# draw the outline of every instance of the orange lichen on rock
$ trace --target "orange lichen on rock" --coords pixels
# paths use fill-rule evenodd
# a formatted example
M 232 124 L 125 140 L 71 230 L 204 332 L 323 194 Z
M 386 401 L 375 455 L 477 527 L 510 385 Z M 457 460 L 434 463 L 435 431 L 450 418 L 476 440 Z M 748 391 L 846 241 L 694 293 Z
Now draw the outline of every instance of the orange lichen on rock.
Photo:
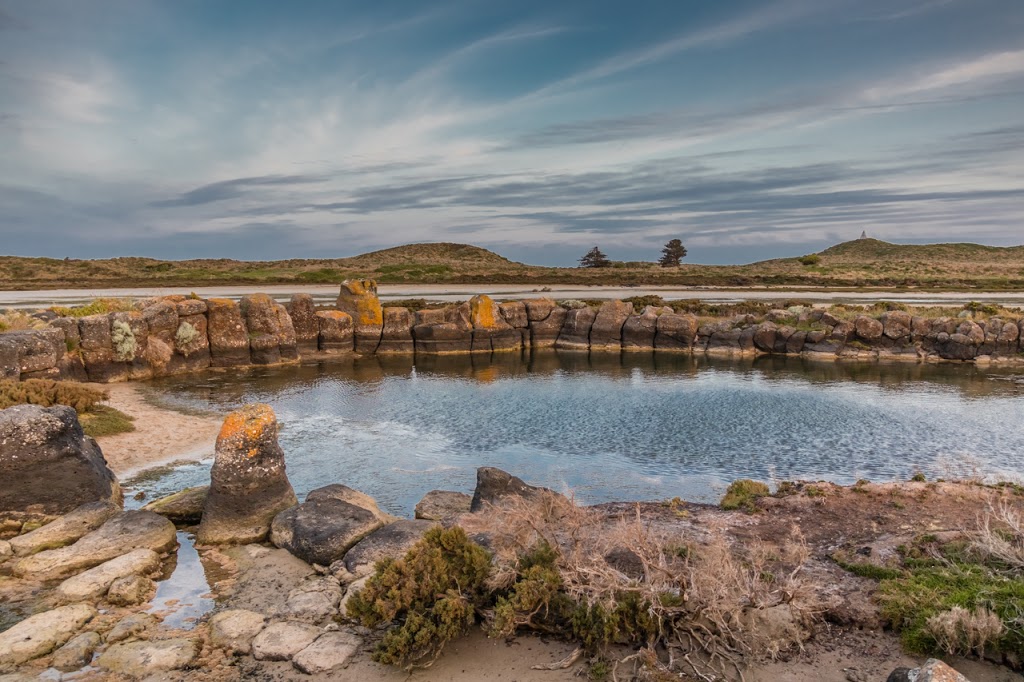
M 328 310 L 326 311 L 317 311 L 316 315 L 319 317 L 324 317 L 339 321 L 344 321 L 352 318 L 349 314 L 341 311 L 333 310 Z
M 260 450 L 258 442 L 266 436 L 267 429 L 275 429 L 277 422 L 275 413 L 269 405 L 263 404 L 250 404 L 228 415 L 225 419 L 218 437 L 217 446 L 227 445 L 228 441 L 239 441 L 238 446 L 245 448 L 248 456 L 253 458 Z
M 472 325 L 476 329 L 492 329 L 498 327 L 497 307 L 493 300 L 489 296 L 481 294 L 473 297 L 469 300 Z
M 377 296 L 377 284 L 372 280 L 347 280 L 341 284 L 337 305 L 339 310 L 349 314 L 357 327 L 383 325 L 383 309 Z

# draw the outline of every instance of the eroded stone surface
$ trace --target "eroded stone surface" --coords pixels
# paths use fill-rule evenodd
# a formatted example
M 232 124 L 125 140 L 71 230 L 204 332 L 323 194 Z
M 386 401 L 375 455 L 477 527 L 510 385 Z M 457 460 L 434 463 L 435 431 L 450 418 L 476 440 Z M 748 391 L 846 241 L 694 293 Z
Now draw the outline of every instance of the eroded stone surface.
M 115 580 L 125 577 L 151 573 L 159 567 L 160 561 L 159 554 L 149 549 L 143 548 L 134 550 L 67 579 L 57 589 L 57 594 L 63 601 L 80 601 L 97 598 L 105 594 Z
M 253 611 L 242 609 L 231 609 L 216 614 L 210 618 L 210 637 L 213 644 L 235 654 L 247 654 L 251 651 L 253 639 L 263 630 L 265 623 L 265 617 L 261 614 Z
M 346 666 L 350 659 L 358 650 L 361 644 L 361 639 L 356 635 L 343 631 L 334 631 L 322 634 L 311 644 L 294 656 L 293 665 L 299 670 L 307 674 L 315 674 L 328 672 Z
M 104 501 L 97 501 L 84 504 L 51 522 L 26 534 L 12 538 L 9 543 L 15 555 L 26 556 L 45 550 L 69 545 L 99 526 L 121 511 L 117 505 Z
M 262 630 L 252 641 L 252 650 L 254 657 L 258 660 L 288 660 L 311 644 L 319 636 L 321 631 L 318 627 L 304 623 L 284 621 L 272 623 Z
M 11 664 L 18 665 L 51 652 L 65 643 L 85 624 L 97 614 L 96 609 L 90 605 L 76 604 L 60 607 L 34 615 L 16 624 L 4 632 L 0 632 L 0 664 Z
M 113 645 L 99 657 L 96 663 L 99 667 L 135 678 L 141 678 L 154 673 L 185 668 L 197 655 L 197 646 L 192 640 L 183 638 L 173 639 L 125 642 Z
M 469 513 L 472 500 L 472 496 L 465 493 L 450 491 L 434 490 L 427 493 L 417 504 L 415 508 L 415 518 L 434 521 L 442 521 L 456 517 L 464 513 Z

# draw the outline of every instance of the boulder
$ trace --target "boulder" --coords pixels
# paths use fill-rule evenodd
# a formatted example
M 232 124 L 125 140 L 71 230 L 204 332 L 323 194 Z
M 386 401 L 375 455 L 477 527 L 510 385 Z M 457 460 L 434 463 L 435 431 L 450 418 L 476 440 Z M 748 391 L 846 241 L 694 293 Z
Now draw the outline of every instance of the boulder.
M 352 317 L 346 313 L 339 311 L 317 311 L 316 316 L 318 327 L 318 345 L 321 352 L 333 354 L 354 352 L 354 335 Z
M 182 669 L 191 663 L 197 654 L 197 646 L 192 640 L 184 638 L 127 642 L 115 644 L 100 655 L 96 662 L 98 667 L 136 679 L 148 677 L 155 673 Z
M 400 520 L 377 529 L 355 544 L 344 556 L 343 562 L 346 569 L 350 574 L 358 578 L 372 573 L 377 562 L 386 558 L 400 559 L 431 528 L 437 523 L 424 520 Z
M 58 597 L 64 601 L 73 602 L 94 599 L 105 594 L 115 580 L 129 576 L 149 574 L 160 566 L 160 556 L 151 550 L 143 548 L 134 550 L 67 579 L 59 585 L 56 591 Z
M 214 463 L 211 469 L 211 482 L 197 534 L 200 543 L 250 543 L 264 541 L 276 514 L 296 504 L 297 499 L 286 474 L 284 455 L 278 443 L 278 424 L 272 408 L 264 404 L 250 404 L 227 416 L 216 442 Z
M 344 556 L 347 551 L 361 539 L 382 525 L 382 521 L 370 511 L 354 504 L 329 497 L 313 498 L 281 512 L 273 520 L 270 536 L 271 542 L 276 546 L 287 550 L 295 556 L 309 563 L 327 566 Z
M 568 311 L 560 306 L 553 300 L 544 298 L 524 301 L 529 323 L 531 349 L 554 347 L 565 321 Z
M 415 348 L 416 353 L 437 354 L 467 353 L 472 350 L 473 338 L 473 329 L 466 329 L 455 323 L 444 322 L 446 323 L 417 325 L 413 329 Z
M 856 317 L 853 322 L 857 336 L 866 341 L 873 341 L 882 337 L 884 330 L 884 326 L 880 321 L 865 315 L 861 315 Z
M 653 351 L 657 330 L 658 314 L 653 308 L 639 315 L 630 315 L 623 324 L 622 331 L 622 351 Z
M 207 302 L 199 298 L 190 297 L 176 302 L 176 308 L 179 318 L 188 316 L 203 315 L 208 312 L 208 307 Z
M 66 643 L 78 630 L 96 615 L 96 609 L 89 605 L 78 604 L 60 607 L 31 616 L 0 633 L 0 665 L 18 665 L 47 654 Z
M 887 682 L 970 682 L 967 678 L 940 660 L 934 659 L 928 659 L 924 665 L 919 668 L 913 669 L 903 667 L 893 670 L 887 678 Z
M 519 497 L 530 499 L 544 493 L 553 493 L 549 489 L 529 485 L 517 477 L 497 468 L 491 467 L 479 467 L 477 471 L 477 483 L 470 507 L 471 512 L 477 512 L 485 509 L 487 505 L 493 505 L 508 497 Z
M 66 406 L 42 407 L 34 405 L 18 405 L 0 411 L 0 511 L 23 511 L 31 505 L 48 514 L 65 514 L 85 503 L 103 501 L 120 504 L 122 500 L 120 487 L 95 441 L 84 434 L 74 409 Z
M 126 359 L 115 352 L 112 339 L 111 316 L 106 313 L 82 317 L 79 322 L 81 345 L 81 353 L 89 380 L 102 383 L 127 380 L 128 371 Z
M 69 672 L 81 669 L 91 663 L 93 654 L 103 641 L 97 632 L 87 631 L 76 635 L 55 652 L 51 661 L 51 666 L 63 672 Z
M 207 331 L 210 349 L 212 366 L 217 367 L 247 365 L 250 361 L 249 341 L 248 332 L 238 304 L 230 299 L 215 298 L 208 300 Z
M 626 321 L 633 312 L 633 303 L 613 300 L 604 302 L 598 310 L 590 331 L 590 350 L 605 351 L 619 351 L 622 347 L 622 330 Z
M 176 546 L 177 540 L 174 525 L 165 518 L 150 512 L 136 510 L 119 513 L 97 529 L 88 533 L 72 545 L 45 551 L 17 560 L 11 568 L 16 576 L 45 580 L 60 578 L 88 569 L 138 549 L 148 549 L 160 554 Z
M 154 581 L 142 575 L 129 575 L 117 579 L 112 582 L 106 594 L 106 600 L 110 603 L 117 606 L 131 606 L 143 603 L 154 589 L 155 585 Z
M 283 361 L 293 361 L 299 358 L 297 346 L 297 339 L 293 324 L 285 306 L 275 302 L 275 310 L 277 314 L 279 330 L 278 337 L 279 353 Z
M 89 532 L 97 528 L 122 510 L 117 505 L 103 500 L 84 504 L 49 523 L 25 534 L 10 539 L 10 547 L 16 556 L 28 556 L 47 549 L 53 549 L 71 544 Z
M 163 516 L 176 524 L 190 525 L 199 523 L 202 517 L 203 510 L 210 486 L 197 486 L 184 489 L 153 501 L 142 507 L 143 510 L 149 511 Z
M 563 325 L 555 344 L 555 348 L 570 350 L 590 350 L 590 333 L 598 311 L 590 307 L 585 307 L 567 311 Z
M 360 648 L 362 640 L 354 634 L 342 631 L 323 632 L 314 642 L 298 653 L 294 655 L 293 662 L 294 667 L 304 673 L 311 675 L 329 672 L 346 666 L 351 658 Z
M 231 609 L 214 614 L 210 619 L 210 641 L 216 646 L 226 650 L 230 653 L 244 655 L 250 653 L 253 639 L 263 630 L 265 623 L 265 618 L 262 614 L 252 611 L 241 609 Z
M 508 325 L 516 329 L 526 329 L 529 325 L 529 321 L 525 304 L 521 301 L 499 303 L 498 306 L 501 316 Z
M 427 493 L 415 506 L 415 518 L 430 521 L 445 521 L 469 512 L 473 497 L 465 493 L 449 491 L 434 490 Z
M 693 315 L 669 313 L 660 315 L 657 322 L 657 332 L 655 338 L 655 346 L 656 350 L 680 351 L 687 352 L 691 351 L 697 334 L 698 324 L 697 318 Z
M 315 304 L 311 295 L 303 293 L 293 294 L 286 307 L 295 333 L 295 339 L 299 353 L 317 351 L 320 328 Z
M 380 341 L 375 352 L 380 353 L 414 353 L 414 344 L 412 331 L 413 323 L 413 314 L 405 307 L 385 307 L 383 311 L 383 321 Z
M 880 321 L 883 326 L 883 334 L 887 337 L 894 340 L 902 339 L 911 335 L 912 323 L 912 317 L 909 312 L 901 311 L 888 311 L 880 316 Z
M 380 341 L 384 322 L 382 307 L 378 298 L 376 281 L 370 280 L 345 280 L 341 285 L 336 305 L 337 309 L 350 315 L 354 326 L 355 352 L 360 353 L 371 354 L 375 352 Z
M 133 613 L 121 619 L 114 626 L 106 635 L 106 642 L 109 644 L 126 640 L 142 633 L 157 625 L 159 621 L 157 617 L 148 613 Z
M 250 357 L 250 363 L 260 365 L 276 364 L 282 361 L 280 344 L 281 328 L 276 303 L 269 295 L 258 293 L 242 297 L 239 306 L 248 334 Z
M 389 523 L 399 519 L 380 510 L 376 502 L 371 496 L 342 484 L 331 484 L 310 491 L 305 498 L 306 502 L 324 499 L 331 499 L 343 501 L 368 510 L 383 523 Z
M 173 347 L 175 335 L 179 326 L 179 322 L 176 302 L 161 298 L 150 305 L 143 308 L 142 314 L 147 326 L 149 339 L 158 339 L 167 345 Z
M 767 321 L 756 326 L 753 337 L 753 342 L 756 349 L 761 352 L 770 353 L 774 351 L 777 327 L 773 322 Z
M 288 660 L 314 642 L 321 632 L 318 627 L 303 623 L 285 621 L 273 623 L 264 628 L 252 641 L 252 654 L 258 660 Z

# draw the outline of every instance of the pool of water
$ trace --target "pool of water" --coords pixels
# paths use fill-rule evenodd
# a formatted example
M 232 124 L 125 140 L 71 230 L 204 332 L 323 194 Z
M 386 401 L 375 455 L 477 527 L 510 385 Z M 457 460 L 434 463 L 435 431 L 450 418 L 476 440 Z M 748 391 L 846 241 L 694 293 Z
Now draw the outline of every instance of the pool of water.
M 249 401 L 267 402 L 277 411 L 289 477 L 301 499 L 311 488 L 339 481 L 373 495 L 386 511 L 407 516 L 423 494 L 435 488 L 472 492 L 477 466 L 501 467 L 531 482 L 574 494 L 583 502 L 681 497 L 693 501 L 717 501 L 728 482 L 742 476 L 769 481 L 804 479 L 837 481 L 906 479 L 918 471 L 935 478 L 980 474 L 1016 481 L 1024 470 L 1024 377 L 1013 371 L 961 365 L 847 364 L 770 357 L 731 361 L 656 354 L 588 354 L 548 352 L 526 357 L 361 358 L 329 364 L 257 369 L 151 381 L 149 394 L 169 405 L 224 413 Z M 181 467 L 140 485 L 152 496 L 208 482 L 210 460 Z

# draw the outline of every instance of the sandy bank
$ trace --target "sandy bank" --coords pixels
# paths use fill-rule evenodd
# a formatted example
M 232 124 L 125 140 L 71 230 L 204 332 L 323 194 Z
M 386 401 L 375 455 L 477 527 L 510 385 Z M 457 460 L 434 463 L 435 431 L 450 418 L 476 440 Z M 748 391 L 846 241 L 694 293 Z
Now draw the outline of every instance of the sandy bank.
M 135 418 L 135 431 L 97 439 L 109 466 L 122 479 L 143 469 L 179 460 L 195 460 L 212 455 L 221 420 L 210 417 L 185 414 L 156 406 L 146 400 L 139 388 L 130 384 L 97 384 L 96 387 L 110 394 L 107 404 Z

